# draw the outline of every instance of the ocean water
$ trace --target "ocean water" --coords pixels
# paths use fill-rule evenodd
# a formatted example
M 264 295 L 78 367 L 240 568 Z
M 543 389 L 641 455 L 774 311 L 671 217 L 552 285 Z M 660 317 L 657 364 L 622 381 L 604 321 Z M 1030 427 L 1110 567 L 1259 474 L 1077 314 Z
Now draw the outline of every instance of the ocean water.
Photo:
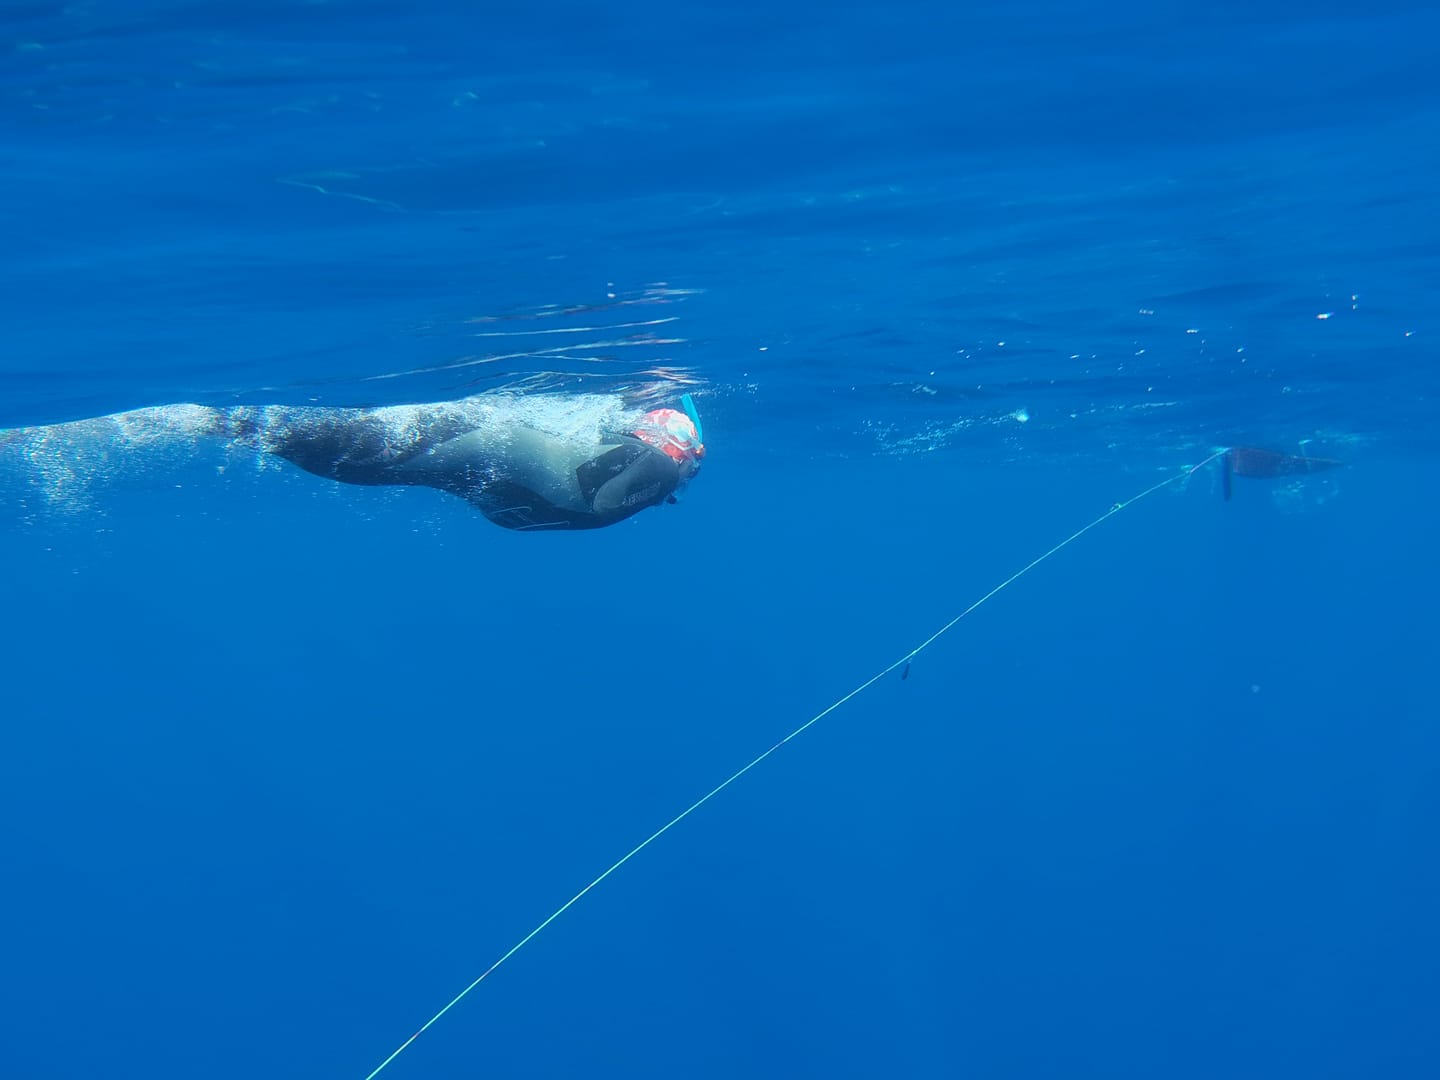
M 1117 503 L 1124 507 L 999 593 L 898 670 L 846 701 L 593 889 L 387 1066 L 388 1077 L 1433 1077 L 1440 1068 L 1440 935 L 1437 500 L 1440 87 L 1433 75 L 1439 17 L 1430 4 L 519 4 L 37 1 L 0 7 L 0 296 L 6 335 L 0 362 L 0 847 L 5 1078 L 365 1077 L 437 1010 L 596 875 L 732 772 L 912 650 L 971 603 Z M 513 534 L 439 491 L 340 486 L 199 433 L 184 405 L 387 405 L 506 393 L 546 409 L 589 399 L 669 405 L 690 391 L 706 423 L 707 463 L 679 501 L 593 533 Z M 1236 444 L 1343 460 L 1344 467 L 1295 479 L 1238 479 L 1227 503 L 1210 454 Z

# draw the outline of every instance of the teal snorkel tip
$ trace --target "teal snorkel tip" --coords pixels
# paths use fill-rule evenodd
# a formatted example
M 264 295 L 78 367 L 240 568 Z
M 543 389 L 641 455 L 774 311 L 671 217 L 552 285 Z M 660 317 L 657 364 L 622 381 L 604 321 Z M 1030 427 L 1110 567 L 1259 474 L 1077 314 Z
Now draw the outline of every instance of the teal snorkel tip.
M 702 424 L 692 396 L 689 392 L 682 394 L 680 401 L 684 411 L 694 425 L 698 441 L 703 443 L 704 439 Z

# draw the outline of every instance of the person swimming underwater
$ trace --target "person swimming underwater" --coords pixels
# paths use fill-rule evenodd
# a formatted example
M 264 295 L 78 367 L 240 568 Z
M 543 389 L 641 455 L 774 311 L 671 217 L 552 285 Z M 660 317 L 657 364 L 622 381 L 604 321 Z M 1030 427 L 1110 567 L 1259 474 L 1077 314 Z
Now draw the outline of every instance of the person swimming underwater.
M 1320 472 L 1341 466 L 1342 462 L 1335 459 L 1312 457 L 1303 453 L 1298 455 L 1255 447 L 1230 447 L 1220 454 L 1222 494 L 1225 500 L 1230 501 L 1232 493 L 1232 478 L 1237 476 L 1258 479 L 1274 479 Z
M 362 409 L 315 407 L 236 408 L 223 411 L 225 433 L 315 474 L 349 484 L 428 486 L 459 496 L 478 508 L 489 520 L 505 528 L 526 531 L 592 529 L 611 525 L 651 506 L 675 501 L 675 493 L 698 472 L 705 450 L 693 402 L 684 395 L 685 412 L 665 407 L 648 411 L 629 430 L 612 432 L 597 428 L 559 436 L 502 411 L 472 408 L 469 401 Z

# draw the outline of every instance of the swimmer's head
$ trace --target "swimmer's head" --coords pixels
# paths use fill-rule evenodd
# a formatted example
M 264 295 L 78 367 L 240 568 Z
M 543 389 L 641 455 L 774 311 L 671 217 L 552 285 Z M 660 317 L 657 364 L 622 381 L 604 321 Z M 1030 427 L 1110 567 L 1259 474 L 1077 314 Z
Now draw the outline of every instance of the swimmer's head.
M 705 456 L 705 449 L 694 421 L 686 413 L 670 408 L 662 408 L 647 412 L 634 432 L 636 437 L 661 451 L 674 460 L 681 469 L 682 479 L 687 479 L 699 470 L 700 460 Z

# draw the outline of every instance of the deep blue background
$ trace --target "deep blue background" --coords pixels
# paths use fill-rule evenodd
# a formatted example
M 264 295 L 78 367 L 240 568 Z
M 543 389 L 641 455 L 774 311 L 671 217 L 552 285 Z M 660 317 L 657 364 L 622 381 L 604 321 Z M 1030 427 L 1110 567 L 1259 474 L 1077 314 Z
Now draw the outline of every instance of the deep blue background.
M 704 410 L 711 457 L 683 503 L 590 535 L 511 535 L 437 492 L 349 489 L 210 451 L 108 448 L 32 432 L 0 438 L 3 866 L 0 1026 L 14 1077 L 363 1077 L 414 1028 L 594 874 L 739 765 L 914 646 L 979 595 L 1115 502 L 1236 440 L 1329 453 L 1351 464 L 1301 486 L 1241 482 L 1227 505 L 1207 472 L 1133 505 L 1000 595 L 895 676 L 836 711 L 578 904 L 397 1060 L 385 1076 L 1418 1076 L 1440 1068 L 1437 825 L 1435 362 L 1440 106 L 1429 5 L 559 6 L 37 3 L 3 12 L 0 425 L 33 426 L 170 401 L 422 401 L 542 372 L 557 389 L 692 385 Z M 654 281 L 695 294 L 579 315 L 563 325 L 676 315 L 675 343 L 606 346 L 599 361 L 523 356 L 464 386 L 453 372 L 401 374 L 477 353 L 474 316 L 640 297 Z

